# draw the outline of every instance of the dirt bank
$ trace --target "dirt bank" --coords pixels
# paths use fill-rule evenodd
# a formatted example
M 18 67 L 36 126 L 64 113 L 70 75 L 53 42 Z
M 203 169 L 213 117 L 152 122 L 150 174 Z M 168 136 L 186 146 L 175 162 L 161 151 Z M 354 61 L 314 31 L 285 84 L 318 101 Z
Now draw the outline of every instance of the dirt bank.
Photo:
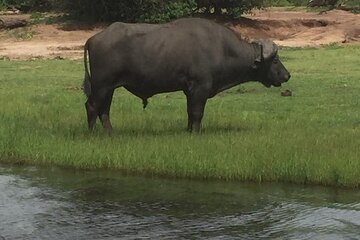
M 238 20 L 234 21 L 218 20 L 229 26 L 242 36 L 250 39 L 263 38 L 270 38 L 280 45 L 293 47 L 316 46 L 324 44 L 339 43 L 343 44 L 356 43 L 360 43 L 360 15 L 353 14 L 345 11 L 335 10 L 322 14 L 303 10 L 299 11 L 287 11 L 283 9 L 266 9 L 268 10 L 257 11 Z M 0 58 L 19 59 L 44 58 L 82 58 L 82 47 L 87 38 L 102 30 L 106 26 L 103 25 L 88 27 L 89 26 L 54 24 L 49 25 L 41 24 L 10 30 L 0 30 Z M 28 19 L 30 15 L 18 15 L 16 16 L 0 16 L 0 19 L 13 18 L 21 18 Z
M 251 15 L 246 16 L 248 19 L 243 19 L 236 23 L 231 25 L 234 30 L 241 33 L 246 36 L 253 38 L 267 37 L 272 39 L 280 45 L 292 47 L 317 46 L 326 44 L 337 43 L 359 43 L 360 39 L 360 14 L 355 14 L 340 10 L 334 10 L 321 14 L 315 12 L 295 11 L 280 11 L 273 8 L 268 10 L 258 11 Z

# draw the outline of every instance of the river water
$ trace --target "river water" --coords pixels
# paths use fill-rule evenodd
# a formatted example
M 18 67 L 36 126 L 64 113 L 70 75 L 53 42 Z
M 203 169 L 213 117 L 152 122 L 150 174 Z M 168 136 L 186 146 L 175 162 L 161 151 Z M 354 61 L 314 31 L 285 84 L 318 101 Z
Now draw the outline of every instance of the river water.
M 175 180 L 129 176 L 112 171 L 80 171 L 51 168 L 20 167 L 0 165 L 0 239 L 145 239 L 360 239 L 360 191 L 286 184 L 257 184 L 251 183 Z

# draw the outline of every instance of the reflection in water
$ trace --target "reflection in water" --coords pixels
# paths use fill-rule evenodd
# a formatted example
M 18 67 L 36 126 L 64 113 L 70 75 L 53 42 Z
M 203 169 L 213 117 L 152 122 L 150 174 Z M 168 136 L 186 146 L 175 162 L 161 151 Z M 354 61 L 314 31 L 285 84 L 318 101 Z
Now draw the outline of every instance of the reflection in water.
M 360 191 L 352 190 L 339 190 L 330 188 L 272 184 L 255 184 L 157 179 L 121 175 L 117 172 L 105 171 L 81 171 L 8 166 L 2 165 L 0 171 L 0 239 L 144 239 L 255 239 L 360 239 Z

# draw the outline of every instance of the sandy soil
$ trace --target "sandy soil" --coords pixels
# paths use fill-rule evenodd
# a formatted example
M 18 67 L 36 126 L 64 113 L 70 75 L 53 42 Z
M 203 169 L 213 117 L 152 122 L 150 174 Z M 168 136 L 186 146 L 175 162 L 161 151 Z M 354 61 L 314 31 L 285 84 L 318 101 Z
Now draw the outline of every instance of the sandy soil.
M 251 39 L 264 38 L 269 38 L 274 40 L 278 44 L 282 46 L 298 47 L 311 46 L 317 46 L 325 44 L 337 43 L 344 44 L 360 44 L 360 14 L 353 14 L 345 11 L 335 10 L 322 14 L 312 12 L 298 11 L 287 11 L 280 9 L 269 9 L 267 10 L 257 11 L 238 20 L 229 22 L 225 20 L 218 20 L 232 28 L 243 37 Z M 12 30 L 0 30 L 0 58 L 19 59 L 46 58 L 70 58 L 72 59 L 81 58 L 83 54 L 82 48 L 84 43 L 89 37 L 102 30 L 105 26 L 96 26 L 66 25 L 54 24 L 50 25 L 40 24 L 38 25 Z M 7 16 L 3 15 L 0 19 L 13 18 L 22 18 L 29 19 L 28 15 Z
M 315 12 L 295 11 L 281 11 L 274 9 L 268 9 L 270 10 L 258 11 L 248 17 L 249 19 L 240 23 L 231 25 L 234 30 L 241 33 L 245 36 L 252 38 L 266 37 L 272 39 L 278 44 L 282 46 L 296 47 L 313 46 L 335 43 L 360 43 L 360 14 L 354 14 L 346 11 L 338 10 L 334 10 L 321 14 Z

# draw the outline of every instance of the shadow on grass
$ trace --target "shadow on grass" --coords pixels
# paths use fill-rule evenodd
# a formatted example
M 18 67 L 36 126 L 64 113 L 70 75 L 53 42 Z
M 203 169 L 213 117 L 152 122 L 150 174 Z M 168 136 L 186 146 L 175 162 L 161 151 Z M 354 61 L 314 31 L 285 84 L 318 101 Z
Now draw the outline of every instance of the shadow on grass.
M 108 136 L 113 137 L 119 137 L 123 136 L 132 137 L 138 137 L 145 136 L 149 137 L 156 136 L 160 136 L 164 137 L 169 136 L 184 135 L 195 136 L 210 135 L 219 134 L 238 133 L 251 131 L 251 129 L 243 126 L 227 125 L 208 125 L 202 128 L 201 133 L 190 132 L 184 127 L 177 125 L 171 128 L 157 129 L 159 128 L 137 128 L 135 127 L 131 128 L 127 128 L 115 127 L 110 135 L 108 132 L 99 125 L 98 125 L 94 132 L 89 132 L 84 125 L 84 134 L 90 137 L 100 137 L 98 136 L 104 137 Z

